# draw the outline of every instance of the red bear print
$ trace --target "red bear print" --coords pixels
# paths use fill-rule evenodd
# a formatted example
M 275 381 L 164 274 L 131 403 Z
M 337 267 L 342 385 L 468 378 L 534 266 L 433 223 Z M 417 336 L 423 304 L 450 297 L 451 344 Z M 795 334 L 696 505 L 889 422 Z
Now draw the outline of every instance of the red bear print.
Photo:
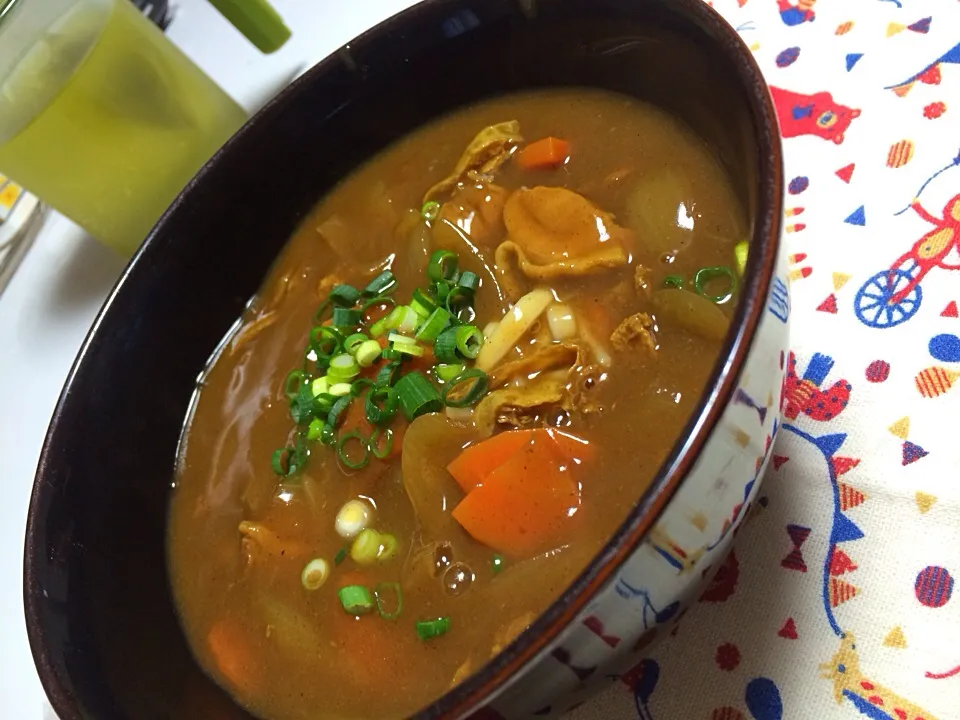
M 841 413 L 848 404 L 851 390 L 851 384 L 844 379 L 840 379 L 827 388 L 822 386 L 833 365 L 833 359 L 817 352 L 812 356 L 802 377 L 798 377 L 795 354 L 791 351 L 789 355 L 785 392 L 786 401 L 782 414 L 789 420 L 794 420 L 802 413 L 814 420 L 822 422 L 829 421 Z
M 802 135 L 812 135 L 831 140 L 837 144 L 843 143 L 845 133 L 853 119 L 858 117 L 862 111 L 836 103 L 829 92 L 821 92 L 809 95 L 771 87 L 771 93 L 775 104 L 782 135 L 785 139 Z

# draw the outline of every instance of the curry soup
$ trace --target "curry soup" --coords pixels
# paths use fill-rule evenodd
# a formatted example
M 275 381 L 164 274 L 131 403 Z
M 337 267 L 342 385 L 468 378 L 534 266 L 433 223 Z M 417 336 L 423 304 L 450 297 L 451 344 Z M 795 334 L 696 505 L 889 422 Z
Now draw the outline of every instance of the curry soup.
M 650 482 L 689 419 L 721 347 L 735 300 L 747 222 L 728 179 L 706 145 L 678 120 L 644 102 L 600 91 L 572 88 L 507 96 L 460 110 L 405 137 L 344 179 L 312 212 L 278 258 L 264 285 L 201 377 L 183 436 L 169 521 L 169 565 L 182 626 L 199 661 L 241 704 L 264 718 L 396 718 L 415 712 L 487 662 L 557 598 L 612 533 Z

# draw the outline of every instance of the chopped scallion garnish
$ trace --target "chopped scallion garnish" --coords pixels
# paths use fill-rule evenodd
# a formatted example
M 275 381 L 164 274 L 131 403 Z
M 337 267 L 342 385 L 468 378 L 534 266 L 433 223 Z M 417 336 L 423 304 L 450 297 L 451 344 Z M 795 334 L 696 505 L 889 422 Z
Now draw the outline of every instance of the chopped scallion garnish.
M 310 440 L 315 440 L 320 439 L 324 426 L 324 422 L 319 418 L 314 417 L 310 422 L 307 433 L 307 438 Z
M 443 308 L 435 308 L 425 320 L 419 329 L 416 334 L 416 339 L 424 342 L 431 343 L 435 342 L 440 333 L 450 325 L 453 320 L 451 313 L 447 310 Z
M 424 621 L 417 621 L 415 626 L 418 637 L 424 641 L 439 637 L 447 633 L 450 629 L 450 617 L 440 617 L 435 619 Z
M 442 363 L 437 365 L 434 368 L 438 379 L 444 383 L 448 383 L 462 373 L 466 367 L 461 363 Z
M 369 591 L 366 587 L 358 585 L 351 585 L 339 588 L 338 595 L 343 609 L 348 613 L 354 615 L 362 615 L 368 613 L 373 610 L 375 606 L 374 601 Z
M 343 382 L 351 380 L 357 376 L 360 372 L 360 368 L 355 358 L 350 353 L 342 353 L 331 358 L 328 368 L 328 377 L 335 382 Z
M 302 370 L 296 369 L 288 374 L 285 381 L 284 390 L 287 397 L 291 400 L 297 396 L 306 379 L 306 375 Z
M 349 390 L 348 384 L 346 394 L 338 398 L 328 413 L 327 421 L 327 425 L 335 429 L 338 427 L 342 415 L 352 400 Z
M 734 253 L 737 265 L 738 273 L 742 276 L 745 270 L 748 256 L 748 251 L 749 245 L 747 241 L 743 241 L 736 244 L 734 248 Z
M 389 456 L 392 452 L 394 435 L 393 430 L 386 428 L 376 427 L 371 435 L 368 443 L 372 454 L 378 459 L 382 460 Z M 385 442 L 381 446 L 380 439 L 381 437 L 385 438 Z
M 403 600 L 401 587 L 399 583 L 395 582 L 384 582 L 378 584 L 374 590 L 374 596 L 376 601 L 377 609 L 381 617 L 388 620 L 396 619 L 401 613 L 403 608 Z M 393 608 L 391 611 L 387 608 Z
M 395 361 L 389 363 L 380 369 L 374 383 L 379 387 L 386 387 L 393 386 L 399 378 L 399 373 L 401 366 L 400 361 Z
M 328 297 L 329 301 L 336 307 L 349 308 L 354 306 L 360 298 L 360 292 L 350 285 L 342 284 L 334 287 L 331 291 Z
M 363 333 L 354 333 L 347 337 L 343 342 L 343 348 L 345 352 L 355 356 L 359 348 L 364 342 L 370 339 Z
M 341 436 L 337 443 L 337 454 L 338 458 L 343 465 L 349 469 L 354 470 L 361 469 L 369 463 L 370 449 L 366 440 L 356 429 Z M 359 447 L 359 458 L 355 454 L 351 454 L 351 448 L 347 445 L 352 440 L 356 440 L 352 444 Z
M 410 305 L 418 314 L 421 318 L 426 318 L 436 309 L 436 305 L 421 289 L 417 288 L 413 293 Z
M 334 558 L 334 562 L 335 566 L 338 566 L 344 562 L 348 556 L 348 550 L 346 547 L 342 547 L 337 553 Z
M 380 534 L 371 528 L 365 528 L 355 537 L 350 550 L 350 556 L 353 561 L 360 565 L 370 565 L 376 562 L 380 554 L 381 548 Z
M 307 563 L 304 567 L 301 574 L 301 581 L 304 588 L 311 591 L 317 590 L 324 585 L 328 578 L 330 573 L 330 569 L 327 561 L 322 558 L 315 558 Z
M 334 327 L 342 329 L 352 329 L 360 325 L 363 317 L 361 311 L 350 308 L 336 307 L 333 309 L 332 323 Z
M 432 253 L 428 263 L 427 274 L 430 279 L 435 282 L 445 281 L 451 283 L 457 282 L 459 261 L 456 253 L 448 250 L 440 249 Z
M 457 283 L 458 286 L 473 295 L 480 286 L 480 277 L 475 273 L 468 271 L 464 271 L 460 276 Z
M 337 330 L 329 326 L 319 326 L 313 328 L 310 333 L 310 348 L 317 354 L 317 362 L 325 364 L 328 363 L 330 358 L 338 352 L 342 346 L 343 337 Z
M 368 394 L 365 403 L 365 414 L 371 424 L 381 426 L 388 424 L 396 415 L 399 405 L 398 393 L 394 388 L 387 386 L 379 386 Z
M 458 408 L 473 407 L 483 396 L 486 392 L 488 387 L 488 377 L 486 373 L 476 367 L 464 371 L 446 385 L 442 393 L 443 403 L 448 407 Z
M 484 341 L 482 332 L 476 327 L 471 325 L 457 327 L 455 330 L 455 335 L 457 351 L 464 357 L 470 359 L 476 358 L 482 348 Z
M 440 203 L 432 200 L 424 204 L 421 209 L 421 216 L 426 222 L 431 222 L 437 218 L 440 210 Z
M 700 268 L 694 275 L 694 285 L 696 292 L 714 303 L 721 304 L 728 301 L 737 290 L 737 277 L 730 268 L 722 266 Z M 706 287 L 707 283 L 716 283 L 721 286 L 711 294 Z
M 663 280 L 663 287 L 670 288 L 683 289 L 684 285 L 683 277 L 679 275 L 666 275 Z
M 408 421 L 412 421 L 421 415 L 432 412 L 437 412 L 442 409 L 443 403 L 439 393 L 425 376 L 418 371 L 412 371 L 401 377 L 397 382 L 395 387 L 398 394 L 400 407 Z
M 396 279 L 394 275 L 391 271 L 387 270 L 382 272 L 367 285 L 362 292 L 362 296 L 371 297 L 380 295 L 391 289 L 396 283 Z
M 377 340 L 367 340 L 360 345 L 355 354 L 358 364 L 363 368 L 371 367 L 379 358 L 381 353 L 381 346 Z

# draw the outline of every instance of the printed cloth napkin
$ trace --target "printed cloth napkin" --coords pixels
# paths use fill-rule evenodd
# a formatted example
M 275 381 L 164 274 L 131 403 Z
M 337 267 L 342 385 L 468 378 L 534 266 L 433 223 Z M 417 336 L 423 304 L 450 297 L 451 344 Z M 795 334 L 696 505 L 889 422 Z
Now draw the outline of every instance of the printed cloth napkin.
M 611 689 L 572 712 L 569 720 L 960 720 L 960 486 L 960 21 L 958 0 L 715 0 L 714 4 L 748 43 L 772 87 L 784 138 L 787 179 L 785 241 L 791 265 L 793 311 L 788 398 L 783 426 L 758 500 L 718 576 L 670 635 Z

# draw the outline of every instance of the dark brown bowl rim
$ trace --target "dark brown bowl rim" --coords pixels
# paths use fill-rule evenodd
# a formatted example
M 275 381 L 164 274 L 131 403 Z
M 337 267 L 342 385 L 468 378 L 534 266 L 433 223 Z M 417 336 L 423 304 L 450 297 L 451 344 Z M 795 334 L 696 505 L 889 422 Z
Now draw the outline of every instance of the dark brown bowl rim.
M 503 651 L 475 674 L 414 715 L 411 720 L 456 720 L 483 707 L 523 667 L 543 659 L 553 642 L 632 555 L 693 466 L 731 399 L 760 323 L 775 271 L 781 237 L 783 193 L 782 149 L 775 110 L 762 73 L 747 46 L 722 16 L 702 0 L 672 0 L 671 4 L 680 9 L 677 14 L 700 18 L 727 48 L 736 47 L 740 83 L 746 90 L 749 112 L 754 123 L 761 162 L 758 172 L 757 215 L 751 239 L 751 249 L 741 286 L 741 300 L 719 358 L 707 385 L 713 389 L 703 395 L 683 434 L 640 499 L 603 548 L 563 594 Z M 38 572 L 34 543 L 51 441 L 63 411 L 63 403 L 87 349 L 117 291 L 145 249 L 147 241 L 134 256 L 92 326 L 66 380 L 43 444 L 28 512 L 24 558 L 24 609 L 29 642 L 41 682 L 60 720 L 82 720 L 50 658 L 44 636 L 38 597 L 33 593 Z M 322 74 L 337 60 L 337 49 L 288 86 L 258 112 L 224 147 L 232 146 L 258 120 L 281 110 L 287 99 L 315 76 Z M 422 0 L 415 5 L 389 17 L 355 38 L 343 47 L 356 46 L 382 33 L 386 26 L 437 5 L 455 4 L 458 0 Z M 222 153 L 222 148 L 198 173 L 185 190 L 201 182 Z M 151 240 L 181 203 L 177 198 L 146 239 Z

